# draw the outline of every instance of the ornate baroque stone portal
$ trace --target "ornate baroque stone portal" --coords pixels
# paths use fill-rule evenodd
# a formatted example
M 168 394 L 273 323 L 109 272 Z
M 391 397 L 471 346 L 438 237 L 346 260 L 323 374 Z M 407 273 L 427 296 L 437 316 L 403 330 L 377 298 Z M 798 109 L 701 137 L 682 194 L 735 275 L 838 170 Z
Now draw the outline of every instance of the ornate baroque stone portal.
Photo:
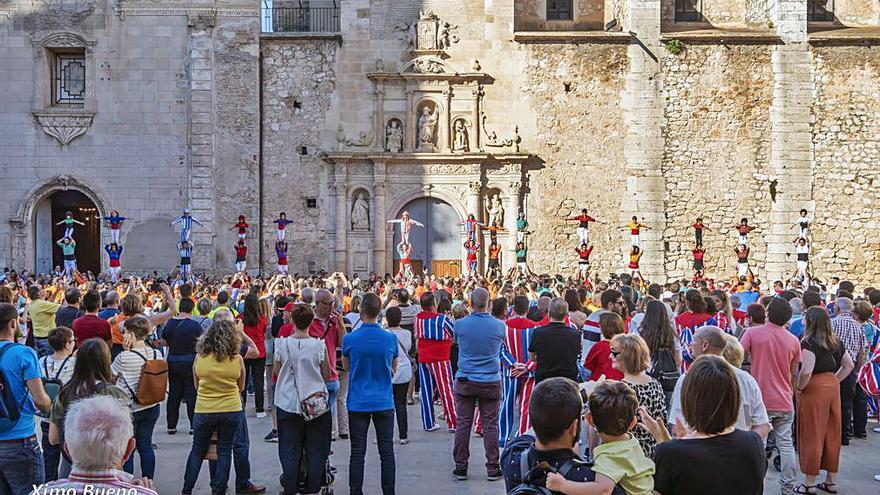
M 412 57 L 398 73 L 386 70 L 384 61 L 377 61 L 375 71 L 365 75 L 373 84 L 373 121 L 357 140 L 347 139 L 341 127 L 338 134 L 339 150 L 323 155 L 328 167 L 329 186 L 334 199 L 333 220 L 327 227 L 327 236 L 332 239 L 336 270 L 359 273 L 392 271 L 393 231 L 387 224 L 410 201 L 424 197 L 434 197 L 450 204 L 463 221 L 470 212 L 487 224 L 489 215 L 502 221 L 505 231 L 497 237 L 504 250 L 502 265 L 512 266 L 515 261 L 515 219 L 524 199 L 529 165 L 536 160 L 531 155 L 519 152 L 519 136 L 515 130 L 513 138 L 501 139 L 484 129 L 485 115 L 482 108 L 484 89 L 495 81 L 474 61 L 467 61 L 468 71 L 458 71 L 449 62 L 445 49 L 459 41 L 455 33 L 456 27 L 431 12 L 422 12 L 417 20 L 401 28 L 408 33 Z M 491 205 L 485 202 L 487 192 L 496 197 Z M 450 231 L 463 231 L 457 225 L 449 225 Z M 483 245 L 487 248 L 489 241 L 487 233 Z

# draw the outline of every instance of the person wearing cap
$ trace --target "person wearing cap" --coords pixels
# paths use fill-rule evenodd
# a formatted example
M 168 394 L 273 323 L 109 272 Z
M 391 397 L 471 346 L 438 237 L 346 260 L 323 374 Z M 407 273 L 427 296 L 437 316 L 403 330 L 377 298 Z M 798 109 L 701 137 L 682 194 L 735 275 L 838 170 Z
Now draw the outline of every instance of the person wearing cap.
M 181 225 L 180 230 L 179 244 L 189 240 L 193 222 L 201 226 L 204 225 L 198 220 L 191 216 L 191 212 L 188 208 L 183 210 L 183 214 L 170 223 L 171 228 L 178 223 Z

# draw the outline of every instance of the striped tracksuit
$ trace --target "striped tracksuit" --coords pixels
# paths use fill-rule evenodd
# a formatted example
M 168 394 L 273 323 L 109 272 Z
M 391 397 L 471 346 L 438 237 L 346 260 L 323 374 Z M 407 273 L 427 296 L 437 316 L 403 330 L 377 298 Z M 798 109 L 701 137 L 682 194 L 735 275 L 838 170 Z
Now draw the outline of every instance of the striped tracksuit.
M 456 426 L 456 415 L 454 403 L 452 376 L 450 360 L 450 352 L 453 336 L 453 321 L 444 314 L 426 311 L 421 311 L 414 319 L 414 335 L 417 340 L 419 365 L 418 363 L 422 424 L 426 431 L 435 429 L 434 398 L 435 388 L 441 400 L 446 418 L 447 426 L 450 430 L 454 430 Z
M 535 362 L 529 360 L 528 351 L 534 330 L 538 323 L 524 317 L 515 316 L 506 321 L 506 331 L 500 354 L 501 363 L 504 369 L 502 373 L 502 386 L 503 396 L 501 408 L 499 415 L 499 443 L 503 449 L 506 442 L 516 431 L 515 436 L 521 435 L 531 427 L 528 410 L 529 401 L 535 381 L 534 376 Z M 518 363 L 527 364 L 528 373 L 519 377 L 510 377 L 510 368 Z M 515 412 L 518 408 L 520 417 L 518 428 L 515 424 Z

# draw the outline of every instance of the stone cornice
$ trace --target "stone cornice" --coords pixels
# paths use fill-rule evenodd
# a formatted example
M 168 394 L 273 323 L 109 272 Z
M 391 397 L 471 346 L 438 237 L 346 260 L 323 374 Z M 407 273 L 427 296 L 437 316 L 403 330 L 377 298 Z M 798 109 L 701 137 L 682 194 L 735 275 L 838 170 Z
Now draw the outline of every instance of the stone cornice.
M 818 29 L 813 32 L 809 32 L 807 40 L 809 44 L 816 45 L 859 46 L 861 45 L 868 46 L 880 44 L 880 28 L 876 27 L 845 27 L 837 26 L 824 29 Z
M 359 163 L 382 162 L 389 166 L 397 164 L 478 164 L 509 163 L 525 163 L 535 160 L 535 155 L 526 153 L 414 153 L 367 152 L 327 152 L 320 156 L 325 162 L 336 164 L 354 164 Z
M 777 33 L 769 31 L 743 31 L 716 29 L 706 29 L 704 30 L 684 31 L 662 32 L 660 38 L 661 41 L 679 40 L 695 44 L 726 44 L 730 45 L 737 44 L 782 44 L 781 38 Z
M 514 41 L 523 44 L 560 44 L 583 43 L 629 44 L 631 40 L 635 37 L 632 33 L 626 32 L 584 31 L 547 31 L 533 32 L 529 31 L 527 32 L 518 32 L 514 33 Z
M 205 15 L 214 15 L 220 17 L 260 17 L 260 9 L 243 7 L 235 8 L 185 7 L 187 6 L 169 6 L 131 5 L 133 6 L 114 7 L 114 13 L 123 19 L 127 16 L 182 16 Z

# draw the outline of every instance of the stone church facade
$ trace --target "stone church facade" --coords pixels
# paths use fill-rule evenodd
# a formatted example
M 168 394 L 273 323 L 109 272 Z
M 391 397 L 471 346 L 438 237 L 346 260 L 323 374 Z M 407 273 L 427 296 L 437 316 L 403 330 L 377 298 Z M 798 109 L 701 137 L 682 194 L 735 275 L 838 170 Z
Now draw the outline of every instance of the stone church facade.
M 603 274 L 625 270 L 630 236 L 625 225 L 633 215 L 651 228 L 642 232 L 642 273 L 656 281 L 689 275 L 694 221 L 700 215 L 711 230 L 705 234 L 707 272 L 721 277 L 734 273 L 735 225 L 743 216 L 759 228 L 750 235 L 753 261 L 762 280 L 790 274 L 794 267 L 793 226 L 801 207 L 811 212 L 814 272 L 822 278 L 837 274 L 868 284 L 880 270 L 875 211 L 880 201 L 880 5 L 870 0 L 318 0 L 312 2 L 216 0 L 0 0 L 0 79 L 4 92 L 0 115 L 0 212 L 0 265 L 38 270 L 53 262 L 53 222 L 75 193 L 91 223 L 115 209 L 128 218 L 122 230 L 123 268 L 137 271 L 168 270 L 176 264 L 175 233 L 168 225 L 186 207 L 206 226 L 193 229 L 195 270 L 232 271 L 236 218 L 244 214 L 254 229 L 249 236 L 249 267 L 271 270 L 275 263 L 273 219 L 283 210 L 294 223 L 288 227 L 291 272 L 333 270 L 386 272 L 394 269 L 399 235 L 389 222 L 406 210 L 431 212 L 426 199 L 447 209 L 423 234 L 454 246 L 442 254 L 418 245 L 426 268 L 443 271 L 464 260 L 462 228 L 453 224 L 473 212 L 481 222 L 499 220 L 503 266 L 515 262 L 515 218 L 522 211 L 529 220 L 529 263 L 536 271 L 574 271 L 575 223 L 565 220 L 585 208 L 602 223 L 591 225 L 592 265 Z M 108 229 L 93 227 L 95 247 L 109 241 Z

